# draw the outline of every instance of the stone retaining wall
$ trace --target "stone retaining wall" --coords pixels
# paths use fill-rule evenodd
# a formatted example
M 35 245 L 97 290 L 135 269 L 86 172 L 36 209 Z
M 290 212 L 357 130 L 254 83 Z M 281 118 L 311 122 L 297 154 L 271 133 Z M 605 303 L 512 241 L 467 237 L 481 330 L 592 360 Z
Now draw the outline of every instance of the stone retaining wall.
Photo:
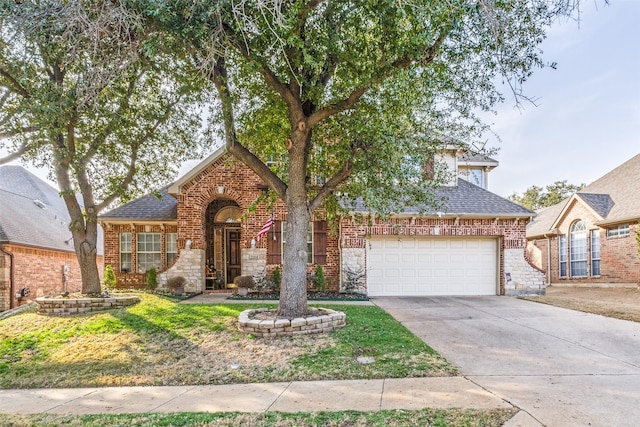
M 257 337 L 268 337 L 289 336 L 322 333 L 330 332 L 336 329 L 342 328 L 346 323 L 346 314 L 329 309 L 323 308 L 317 308 L 325 314 L 318 316 L 312 316 L 304 318 L 265 320 L 251 319 L 252 314 L 268 311 L 267 308 L 245 310 L 239 314 L 238 327 L 240 331 L 252 334 Z
M 114 296 L 106 298 L 91 298 L 87 297 L 75 298 L 65 298 L 61 297 L 57 298 L 37 298 L 36 302 L 38 306 L 37 313 L 43 315 L 64 316 L 81 313 L 86 313 L 116 309 L 134 305 L 140 302 L 140 297 L 129 295 L 122 296 Z

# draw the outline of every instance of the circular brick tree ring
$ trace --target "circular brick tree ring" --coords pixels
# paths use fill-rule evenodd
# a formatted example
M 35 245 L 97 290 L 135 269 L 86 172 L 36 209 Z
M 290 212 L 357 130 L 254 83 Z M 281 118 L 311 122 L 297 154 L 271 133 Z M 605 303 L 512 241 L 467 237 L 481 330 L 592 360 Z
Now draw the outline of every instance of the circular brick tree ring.
M 324 308 L 313 308 L 314 314 L 306 317 L 290 319 L 275 317 L 275 310 L 270 310 L 266 308 L 244 310 L 240 314 L 238 320 L 238 328 L 240 331 L 252 334 L 257 337 L 272 337 L 301 335 L 323 333 L 329 332 L 343 327 L 346 323 L 346 313 Z M 264 314 L 273 313 L 272 319 L 263 320 L 255 317 L 265 317 Z

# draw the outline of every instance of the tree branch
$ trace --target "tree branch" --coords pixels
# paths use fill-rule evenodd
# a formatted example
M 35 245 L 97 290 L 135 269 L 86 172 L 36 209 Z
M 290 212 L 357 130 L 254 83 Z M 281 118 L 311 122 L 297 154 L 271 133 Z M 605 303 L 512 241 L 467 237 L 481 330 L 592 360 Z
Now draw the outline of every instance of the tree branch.
M 4 77 L 8 82 L 10 86 L 5 86 L 9 89 L 11 89 L 15 92 L 23 96 L 24 98 L 29 99 L 31 96 L 27 90 L 8 72 L 0 67 L 0 76 Z
M 209 78 L 214 84 L 218 92 L 222 106 L 222 112 L 224 120 L 225 138 L 225 144 L 227 151 L 240 160 L 251 169 L 267 183 L 276 193 L 282 200 L 286 200 L 287 185 L 258 158 L 238 141 L 235 128 L 232 99 L 227 82 L 227 73 L 223 57 L 214 64 L 213 70 L 209 74 Z
M 15 152 L 11 153 L 4 157 L 0 158 L 0 165 L 11 162 L 12 161 L 18 159 L 24 155 L 26 153 L 34 148 L 35 147 L 29 144 L 23 144 L 22 146 L 18 148 Z
M 5 133 L 0 133 L 0 139 L 9 138 L 22 134 L 26 133 L 30 133 L 34 132 L 38 130 L 38 128 L 34 126 L 25 126 L 11 131 L 3 132 Z
M 316 196 L 312 200 L 309 205 L 309 210 L 312 212 L 321 206 L 327 196 L 333 192 L 338 186 L 350 177 L 353 169 L 353 165 L 351 159 L 348 159 L 343 165 L 342 169 L 328 181 L 324 184 Z

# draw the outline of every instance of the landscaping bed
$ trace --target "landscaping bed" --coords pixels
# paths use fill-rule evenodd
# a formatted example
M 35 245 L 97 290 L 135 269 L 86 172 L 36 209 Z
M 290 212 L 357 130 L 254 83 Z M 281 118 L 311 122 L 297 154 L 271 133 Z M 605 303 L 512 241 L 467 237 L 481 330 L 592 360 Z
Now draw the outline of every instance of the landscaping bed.
M 359 293 L 353 293 L 329 291 L 307 291 L 307 299 L 311 301 L 369 301 L 369 298 L 365 294 Z M 253 292 L 249 292 L 246 296 L 235 294 L 227 298 L 233 300 L 279 300 L 280 292 L 268 291 L 264 292 L 257 291 Z

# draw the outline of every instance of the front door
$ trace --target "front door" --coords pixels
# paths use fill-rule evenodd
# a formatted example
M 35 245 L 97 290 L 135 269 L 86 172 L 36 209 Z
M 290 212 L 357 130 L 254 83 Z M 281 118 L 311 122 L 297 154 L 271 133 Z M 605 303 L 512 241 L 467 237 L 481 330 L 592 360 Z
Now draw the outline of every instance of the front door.
M 226 246 L 226 283 L 232 283 L 236 277 L 241 275 L 241 237 L 240 229 L 236 228 L 225 228 Z

